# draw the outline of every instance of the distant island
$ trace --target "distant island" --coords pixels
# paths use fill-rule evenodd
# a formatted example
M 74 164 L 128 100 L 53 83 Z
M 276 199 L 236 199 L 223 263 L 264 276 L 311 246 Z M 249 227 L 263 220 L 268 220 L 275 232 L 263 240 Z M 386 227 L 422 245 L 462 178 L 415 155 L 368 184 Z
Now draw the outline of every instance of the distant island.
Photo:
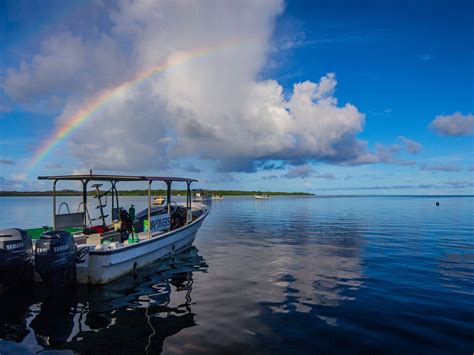
M 261 191 L 252 191 L 230 190 L 202 190 L 203 192 L 214 195 L 231 196 L 245 196 L 262 195 L 262 194 L 274 196 L 293 196 L 297 195 L 301 196 L 305 195 L 310 196 L 315 194 L 303 192 L 283 192 Z M 0 196 L 52 196 L 53 192 L 49 190 L 50 191 L 0 191 Z M 148 190 L 124 190 L 119 192 L 119 196 L 148 196 Z M 56 196 L 81 196 L 82 192 L 80 191 L 63 189 L 65 190 L 56 190 Z M 162 195 L 166 195 L 166 190 L 160 189 L 151 191 L 152 196 Z M 176 196 L 177 195 L 186 196 L 186 190 L 172 190 L 172 195 Z M 97 193 L 94 191 L 88 191 L 88 196 L 93 196 Z

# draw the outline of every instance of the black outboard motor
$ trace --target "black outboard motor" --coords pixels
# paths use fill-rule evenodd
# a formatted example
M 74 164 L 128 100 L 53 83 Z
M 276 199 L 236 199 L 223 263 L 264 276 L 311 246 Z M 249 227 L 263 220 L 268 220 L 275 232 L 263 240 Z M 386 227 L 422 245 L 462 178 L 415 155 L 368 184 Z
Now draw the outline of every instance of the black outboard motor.
M 33 281 L 32 241 L 25 230 L 11 228 L 11 229 L 0 230 L 0 284 L 9 287 Z
M 42 234 L 36 243 L 35 252 L 35 268 L 45 284 L 51 288 L 58 288 L 63 287 L 67 284 L 74 284 L 76 280 L 76 271 L 77 249 L 72 235 L 65 231 L 49 231 Z

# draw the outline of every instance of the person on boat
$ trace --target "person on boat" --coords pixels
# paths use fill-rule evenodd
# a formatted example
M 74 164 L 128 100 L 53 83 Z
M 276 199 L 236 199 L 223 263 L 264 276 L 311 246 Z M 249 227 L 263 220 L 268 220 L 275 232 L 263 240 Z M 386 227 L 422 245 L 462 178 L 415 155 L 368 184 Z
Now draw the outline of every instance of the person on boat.
M 133 222 L 129 215 L 129 214 L 126 210 L 122 209 L 120 213 L 121 226 L 120 228 L 121 240 L 122 244 L 125 240 L 128 240 L 129 234 L 134 232 L 133 231 Z
M 182 207 L 178 207 L 172 214 L 171 217 L 171 230 L 173 230 L 177 229 L 181 227 L 185 224 L 185 211 Z

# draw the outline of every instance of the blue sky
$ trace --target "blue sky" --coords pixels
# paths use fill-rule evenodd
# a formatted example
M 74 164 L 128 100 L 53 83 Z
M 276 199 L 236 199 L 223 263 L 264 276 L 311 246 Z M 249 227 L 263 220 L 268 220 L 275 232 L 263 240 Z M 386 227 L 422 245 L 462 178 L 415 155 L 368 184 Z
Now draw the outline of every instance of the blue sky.
M 183 3 L 137 5 L 127 2 L 4 1 L 0 6 L 0 43 L 0 189 L 42 189 L 35 176 L 93 170 L 108 173 L 114 172 L 189 175 L 199 178 L 201 186 L 208 188 L 307 191 L 321 194 L 474 194 L 474 26 L 474 4 L 470 1 L 320 1 L 217 2 L 205 1 L 188 6 Z M 250 44 L 224 50 L 170 70 L 118 98 L 68 136 L 31 170 L 28 165 L 39 146 L 75 113 L 102 92 L 128 80 L 139 72 L 163 63 L 178 52 L 226 42 L 236 38 L 253 38 Z

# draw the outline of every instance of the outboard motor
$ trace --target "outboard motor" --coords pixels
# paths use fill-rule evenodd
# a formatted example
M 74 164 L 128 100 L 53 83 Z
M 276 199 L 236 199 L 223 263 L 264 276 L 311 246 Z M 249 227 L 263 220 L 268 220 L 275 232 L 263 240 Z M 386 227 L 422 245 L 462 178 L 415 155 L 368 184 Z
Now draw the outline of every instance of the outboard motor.
M 0 230 L 0 284 L 1 284 L 7 287 L 18 285 L 27 282 L 32 282 L 33 280 L 32 242 L 26 231 L 14 228 L 10 229 Z
M 35 252 L 35 268 L 45 284 L 51 288 L 58 288 L 63 287 L 67 284 L 74 284 L 76 280 L 76 271 L 77 249 L 72 235 L 65 231 L 48 231 L 42 234 L 36 243 Z

